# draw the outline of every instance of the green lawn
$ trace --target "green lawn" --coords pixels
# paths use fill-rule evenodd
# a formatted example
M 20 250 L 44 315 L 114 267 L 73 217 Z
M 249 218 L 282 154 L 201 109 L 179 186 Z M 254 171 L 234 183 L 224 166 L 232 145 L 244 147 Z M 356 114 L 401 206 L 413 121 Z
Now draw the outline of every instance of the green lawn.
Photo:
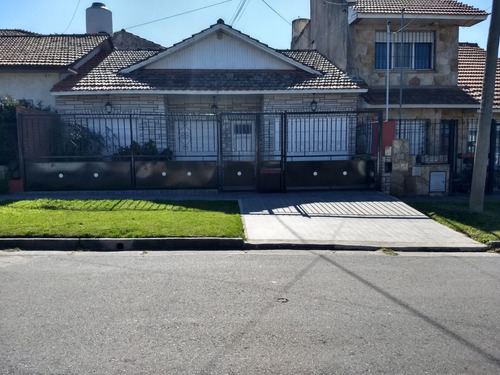
M 485 202 L 483 214 L 473 214 L 469 212 L 468 203 L 408 203 L 408 204 L 442 224 L 466 235 L 479 242 L 487 244 L 491 241 L 500 241 L 500 202 Z
M 94 238 L 104 237 L 113 238 L 167 237 L 243 237 L 243 227 L 237 202 L 233 201 L 155 201 L 133 200 L 61 200 L 39 199 L 8 202 L 0 202 L 0 237 L 71 237 Z

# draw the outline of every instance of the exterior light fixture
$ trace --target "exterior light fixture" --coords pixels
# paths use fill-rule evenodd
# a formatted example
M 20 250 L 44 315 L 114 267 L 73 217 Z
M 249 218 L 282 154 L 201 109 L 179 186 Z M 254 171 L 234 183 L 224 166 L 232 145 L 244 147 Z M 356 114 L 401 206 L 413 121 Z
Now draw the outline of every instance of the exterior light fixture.
M 216 96 L 213 96 L 213 103 L 211 107 L 211 112 L 215 114 L 218 112 L 218 107 L 216 103 Z
M 108 100 L 105 105 L 105 109 L 108 114 L 110 114 L 112 111 L 113 107 L 109 100 L 109 94 L 108 96 Z
M 318 104 L 316 100 L 315 99 L 315 94 L 313 94 L 313 99 L 310 104 L 310 108 L 312 112 L 315 112 L 317 109 Z

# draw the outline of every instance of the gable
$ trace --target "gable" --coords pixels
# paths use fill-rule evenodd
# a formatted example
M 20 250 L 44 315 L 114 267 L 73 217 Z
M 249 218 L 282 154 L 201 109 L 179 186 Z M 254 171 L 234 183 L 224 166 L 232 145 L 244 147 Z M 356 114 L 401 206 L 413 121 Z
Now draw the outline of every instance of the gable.
M 177 69 L 200 70 L 216 70 L 220 69 L 229 70 L 296 70 L 295 67 L 258 48 L 235 37 L 219 29 L 217 32 L 209 34 L 208 36 L 196 42 L 178 50 L 171 54 L 167 54 L 162 58 L 144 67 L 146 69 Z
M 216 24 L 187 39 L 178 43 L 148 60 L 123 69 L 121 73 L 128 74 L 139 69 L 146 70 L 235 70 L 242 71 L 246 70 L 261 71 L 265 70 L 280 71 L 300 71 L 319 76 L 321 73 L 295 60 L 284 55 L 253 38 L 236 30 L 225 24 L 223 20 L 219 19 Z

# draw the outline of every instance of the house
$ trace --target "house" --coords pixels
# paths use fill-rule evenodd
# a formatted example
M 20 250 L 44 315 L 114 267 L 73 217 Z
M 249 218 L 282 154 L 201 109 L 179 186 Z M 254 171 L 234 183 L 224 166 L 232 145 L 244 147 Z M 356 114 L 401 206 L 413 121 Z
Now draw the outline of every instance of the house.
M 467 168 L 474 141 L 472 137 L 478 118 L 479 98 L 467 80 L 460 81 L 458 31 L 460 26 L 473 24 L 486 18 L 487 13 L 451 0 L 440 0 L 425 8 L 403 0 L 387 1 L 329 2 L 312 0 L 310 20 L 295 20 L 291 50 L 276 50 L 218 20 L 215 24 L 167 49 L 122 30 L 112 36 L 98 32 L 112 29 L 109 9 L 99 2 L 90 8 L 102 24 L 91 24 L 87 37 L 101 38 L 96 46 L 67 66 L 69 70 L 52 83 L 49 90 L 58 113 L 55 119 L 24 115 L 19 118 L 24 179 L 26 189 L 211 188 L 223 190 L 250 189 L 265 191 L 317 188 L 377 187 L 393 194 L 446 194 L 454 191 L 456 176 Z M 389 117 L 401 120 L 382 126 L 392 134 L 378 136 L 386 100 L 384 84 L 388 66 L 390 73 Z M 402 4 L 408 20 L 403 34 L 397 33 Z M 386 152 L 386 140 L 403 139 L 398 147 Z M 392 19 L 387 61 L 387 19 Z
M 41 103 L 45 106 L 55 107 L 55 97 L 49 93 L 53 86 L 69 75 L 76 73 L 80 67 L 101 51 L 110 51 L 112 46 L 109 35 L 99 34 L 63 35 L 41 35 L 21 30 L 0 30 L 0 96 L 8 95 L 16 99 L 23 99 L 35 104 Z
M 359 126 L 358 103 L 360 94 L 367 91 L 363 84 L 350 78 L 317 51 L 276 50 L 218 20 L 215 24 L 167 49 L 140 41 L 140 49 L 133 49 L 139 39 L 123 31 L 113 36 L 114 49 L 98 51 L 70 75 L 65 76 L 51 88 L 60 122 L 64 122 L 67 128 L 60 145 L 54 147 L 52 134 L 58 126 L 50 123 L 28 121 L 28 115 L 22 115 L 22 134 L 41 141 L 43 147 L 34 147 L 33 143 L 23 138 L 24 156 L 25 185 L 27 189 L 77 189 L 84 183 L 86 188 L 175 188 L 200 187 L 232 190 L 239 189 L 280 190 L 292 188 L 362 186 L 374 185 L 373 163 L 365 158 L 356 158 L 357 150 L 356 136 Z M 377 113 L 370 113 L 369 126 Z M 87 158 L 78 164 L 75 156 Z M 127 43 L 122 43 L 121 37 L 129 39 Z M 330 173 L 333 166 L 337 173 Z
M 295 21 L 292 49 L 313 49 L 323 54 L 349 76 L 358 78 L 367 84 L 368 91 L 360 95 L 360 108 L 384 110 L 384 118 L 391 121 L 385 127 L 391 134 L 392 139 L 407 139 L 408 155 L 386 156 L 383 163 L 388 167 L 386 190 L 398 195 L 439 192 L 466 191 L 470 175 L 480 108 L 482 80 L 484 75 L 485 57 L 484 51 L 459 43 L 459 28 L 472 26 L 486 19 L 486 12 L 460 2 L 451 0 L 439 0 L 428 2 L 401 0 L 390 0 L 382 2 L 377 0 L 339 1 L 335 2 L 311 0 L 311 20 L 301 19 Z M 495 105 L 494 118 L 500 119 L 499 106 L 500 98 L 497 94 Z M 438 176 L 437 186 L 431 179 L 432 175 Z M 494 180 L 494 170 L 490 175 L 490 180 Z M 401 156 L 402 162 L 394 161 Z

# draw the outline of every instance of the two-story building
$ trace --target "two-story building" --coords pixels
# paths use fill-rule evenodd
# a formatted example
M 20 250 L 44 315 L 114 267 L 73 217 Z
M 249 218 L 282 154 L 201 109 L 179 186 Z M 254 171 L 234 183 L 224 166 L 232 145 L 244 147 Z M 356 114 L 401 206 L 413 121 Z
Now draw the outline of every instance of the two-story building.
M 441 187 L 445 185 L 456 191 L 467 190 L 466 180 L 470 178 L 480 106 L 482 82 L 485 64 L 485 52 L 481 48 L 459 44 L 459 27 L 469 27 L 485 20 L 489 13 L 457 1 L 439 0 L 427 2 L 400 0 L 317 1 L 311 0 L 311 20 L 301 19 L 295 21 L 291 49 L 313 49 L 323 54 L 349 76 L 365 83 L 368 89 L 366 93 L 361 94 L 360 108 L 378 109 L 384 111 L 384 119 L 393 121 L 386 124 L 387 131 L 392 132 L 391 138 L 408 140 L 408 155 L 400 164 L 387 155 L 387 170 L 391 172 L 390 191 L 396 194 L 429 192 L 432 182 L 427 180 L 433 170 L 443 177 Z M 496 95 L 493 117 L 500 118 L 500 96 Z M 498 154 L 493 158 L 490 167 L 498 166 Z M 492 182 L 496 189 L 499 182 Z

